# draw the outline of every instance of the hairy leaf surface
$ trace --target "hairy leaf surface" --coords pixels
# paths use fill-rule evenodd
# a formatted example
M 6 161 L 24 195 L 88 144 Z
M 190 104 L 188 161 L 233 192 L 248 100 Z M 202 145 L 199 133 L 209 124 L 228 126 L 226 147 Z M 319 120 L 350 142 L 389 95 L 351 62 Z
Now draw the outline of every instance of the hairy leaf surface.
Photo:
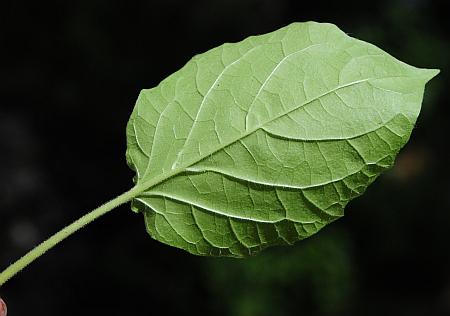
M 343 215 L 347 203 L 364 192 L 380 173 L 391 166 L 397 153 L 407 141 L 419 113 L 425 83 L 437 74 L 437 70 L 419 69 L 401 62 L 374 46 L 348 36 L 332 24 L 308 22 L 292 24 L 269 34 L 250 37 L 238 43 L 226 44 L 194 57 L 181 69 L 164 80 L 156 88 L 141 91 L 127 127 L 127 162 L 136 173 L 135 182 L 142 192 L 133 200 L 132 209 L 143 213 L 149 234 L 161 242 L 184 249 L 194 254 L 242 257 L 254 254 L 271 245 L 290 244 L 312 235 L 326 225 Z

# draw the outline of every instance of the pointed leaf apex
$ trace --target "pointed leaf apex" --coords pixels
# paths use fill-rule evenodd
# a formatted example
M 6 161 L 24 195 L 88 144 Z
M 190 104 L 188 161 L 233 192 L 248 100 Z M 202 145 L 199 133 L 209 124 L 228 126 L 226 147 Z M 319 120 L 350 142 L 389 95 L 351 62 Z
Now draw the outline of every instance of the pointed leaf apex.
M 440 73 L 440 70 L 438 69 L 420 69 L 421 70 L 421 74 L 425 79 L 427 83 L 429 81 Z

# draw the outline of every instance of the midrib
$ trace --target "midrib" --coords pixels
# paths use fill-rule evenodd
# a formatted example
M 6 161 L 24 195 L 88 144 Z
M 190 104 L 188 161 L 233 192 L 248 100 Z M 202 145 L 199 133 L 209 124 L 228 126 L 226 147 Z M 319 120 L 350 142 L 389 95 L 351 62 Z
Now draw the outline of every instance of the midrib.
M 285 111 L 253 128 L 253 129 L 246 132 L 240 136 L 222 145 L 217 147 L 205 154 L 201 155 L 197 158 L 192 160 L 187 163 L 164 174 L 162 174 L 147 181 L 145 181 L 141 184 L 136 184 L 137 195 L 165 181 L 174 176 L 186 171 L 186 169 L 221 150 L 252 134 L 266 125 L 307 105 L 327 95 L 335 92 L 341 89 L 362 83 L 374 78 L 367 78 L 348 83 L 343 85 L 338 86 L 335 88 L 306 101 L 300 105 L 289 110 Z

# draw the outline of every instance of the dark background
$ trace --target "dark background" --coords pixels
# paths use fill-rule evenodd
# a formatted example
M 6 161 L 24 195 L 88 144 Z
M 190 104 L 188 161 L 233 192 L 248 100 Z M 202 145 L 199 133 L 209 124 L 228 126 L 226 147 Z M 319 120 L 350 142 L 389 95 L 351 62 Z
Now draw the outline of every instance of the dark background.
M 146 234 L 142 217 L 123 206 L 92 224 L 44 256 L 1 288 L 0 293 L 8 304 L 10 316 L 41 315 L 174 315 L 190 313 L 220 315 L 450 315 L 450 195 L 448 139 L 449 107 L 449 57 L 450 47 L 446 1 L 405 0 L 377 1 L 265 1 L 255 0 L 191 1 L 130 1 L 87 0 L 83 1 L 2 1 L 0 9 L 0 186 L 0 270 L 39 242 L 101 203 L 130 188 L 133 174 L 125 164 L 125 127 L 140 89 L 152 87 L 180 67 L 192 56 L 225 42 L 238 41 L 250 35 L 269 32 L 295 21 L 317 20 L 334 23 L 351 35 L 375 44 L 401 60 L 419 67 L 440 68 L 442 73 L 428 85 L 421 115 L 410 142 L 398 157 L 396 167 L 374 183 L 363 196 L 350 204 L 344 217 L 315 236 L 294 246 L 271 249 L 254 258 L 237 260 L 196 257 L 154 241 Z

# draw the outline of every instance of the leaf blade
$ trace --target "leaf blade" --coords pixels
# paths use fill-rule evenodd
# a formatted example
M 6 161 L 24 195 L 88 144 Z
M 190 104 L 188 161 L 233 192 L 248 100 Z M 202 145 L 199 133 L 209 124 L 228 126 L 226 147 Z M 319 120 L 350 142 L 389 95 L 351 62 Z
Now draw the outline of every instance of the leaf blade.
M 328 223 L 341 216 L 348 201 L 357 196 L 385 169 L 391 165 L 396 154 L 408 139 L 419 111 L 425 82 L 437 73 L 432 70 L 421 70 L 398 61 L 374 46 L 349 37 L 333 25 L 308 22 L 293 24 L 277 31 L 234 44 L 226 44 L 193 58 L 186 66 L 163 81 L 157 88 L 142 91 L 127 127 L 128 142 L 127 161 L 137 173 L 136 183 L 144 191 L 135 199 L 133 208 L 144 213 L 148 231 L 154 238 L 197 254 L 210 255 L 244 256 L 253 254 L 270 245 L 291 243 L 309 236 Z

